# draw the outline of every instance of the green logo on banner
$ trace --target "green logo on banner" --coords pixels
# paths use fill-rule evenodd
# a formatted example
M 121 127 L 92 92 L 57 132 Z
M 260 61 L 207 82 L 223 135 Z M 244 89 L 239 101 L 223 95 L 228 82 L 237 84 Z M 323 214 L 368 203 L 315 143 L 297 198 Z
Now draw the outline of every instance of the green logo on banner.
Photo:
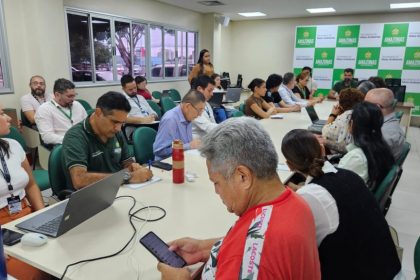
M 315 47 L 316 29 L 316 27 L 299 27 L 297 28 L 296 37 L 296 48 L 311 48 Z
M 359 48 L 357 53 L 356 68 L 359 69 L 376 69 L 378 68 L 379 60 L 380 48 Z
M 337 38 L 337 42 L 336 46 L 339 47 L 357 47 L 359 35 L 360 27 L 359 25 L 354 25 L 350 26 L 338 26 Z
M 402 72 L 402 70 L 385 70 L 381 69 L 383 70 L 378 70 L 378 76 L 384 79 L 397 78 L 401 78 Z
M 316 48 L 315 51 L 314 68 L 333 68 L 335 55 L 335 48 Z
M 343 80 L 344 80 L 344 69 L 334 69 L 333 72 L 333 76 L 331 88 L 338 82 L 339 82 Z
M 403 69 L 410 70 L 420 70 L 420 47 L 407 47 L 405 51 L 404 62 L 404 64 Z
M 402 24 L 385 24 L 384 27 L 382 43 L 382 47 L 399 46 L 404 46 L 406 45 L 408 30 L 409 25 L 408 23 L 404 23 Z

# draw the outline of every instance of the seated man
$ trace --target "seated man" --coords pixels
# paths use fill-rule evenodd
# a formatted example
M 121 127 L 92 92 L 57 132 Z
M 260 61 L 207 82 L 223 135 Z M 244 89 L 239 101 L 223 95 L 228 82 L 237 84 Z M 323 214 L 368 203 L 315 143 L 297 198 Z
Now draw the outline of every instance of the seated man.
M 193 88 L 203 94 L 206 100 L 205 105 L 205 111 L 198 117 L 192 121 L 192 131 L 194 139 L 199 139 L 205 135 L 210 130 L 217 126 L 217 124 L 214 116 L 212 107 L 208 102 L 211 98 L 213 96 L 213 92 L 215 84 L 214 80 L 209 77 L 205 75 L 200 75 L 195 79 L 193 84 Z
M 307 75 L 308 79 L 307 85 L 306 85 L 309 90 L 311 95 L 312 95 L 317 91 L 318 87 L 318 86 L 315 80 L 313 79 L 312 74 L 312 68 L 308 66 L 304 66 L 301 70 L 301 73 L 303 73 Z
M 35 121 L 41 137 L 44 143 L 53 145 L 62 143 L 65 133 L 74 125 L 82 121 L 87 115 L 87 114 L 83 106 L 78 102 L 74 100 L 76 95 L 75 86 L 71 81 L 62 78 L 55 81 L 53 90 L 54 92 L 54 98 L 50 102 L 46 102 L 40 106 L 35 115 Z
M 295 81 L 294 74 L 289 72 L 285 74 L 283 78 L 283 82 L 280 87 L 279 90 L 280 95 L 282 100 L 284 101 L 286 105 L 298 105 L 301 107 L 312 106 L 319 101 L 315 100 L 307 100 L 299 98 L 294 94 L 292 90 L 295 86 Z
M 350 68 L 346 68 L 345 70 L 344 68 L 344 80 L 337 82 L 328 94 L 328 98 L 331 99 L 337 99 L 337 97 L 341 91 L 342 90 L 346 88 L 357 88 L 357 83 L 353 78 L 354 70 Z
M 82 122 L 72 127 L 66 134 L 63 141 L 63 161 L 66 169 L 70 176 L 71 182 L 68 182 L 68 186 L 72 186 L 76 189 L 82 188 L 124 168 L 128 168 L 129 171 L 125 175 L 125 183 L 137 183 L 149 180 L 153 176 L 150 170 L 141 166 L 134 161 L 133 154 L 129 151 L 128 146 L 121 132 L 121 126 L 127 120 L 127 115 L 131 108 L 128 102 L 124 96 L 117 92 L 107 92 L 98 99 L 95 111 Z
M 402 152 L 405 140 L 404 133 L 400 126 L 399 120 L 396 118 L 393 106 L 394 100 L 394 96 L 393 92 L 389 89 L 385 88 L 376 88 L 378 89 L 373 89 L 368 92 L 365 97 L 365 101 L 373 103 L 378 105 L 382 112 L 384 117 L 384 121 L 383 125 L 381 129 L 383 136 L 385 140 L 390 147 L 393 155 L 396 161 L 400 157 Z
M 200 151 L 207 160 L 209 178 L 214 184 L 215 190 L 230 213 L 236 214 L 239 218 L 223 238 L 200 240 L 189 238 L 180 239 L 170 242 L 170 250 L 174 250 L 190 264 L 206 262 L 200 279 L 271 279 L 316 280 L 321 278 L 313 215 L 308 205 L 289 188 L 285 188 L 276 172 L 278 157 L 273 143 L 268 134 L 257 120 L 246 117 L 230 118 L 204 136 Z M 159 262 L 158 267 L 162 274 L 162 279 L 191 279 L 187 268 L 174 268 Z
M 29 125 L 36 127 L 35 122 L 35 113 L 41 105 L 47 101 L 49 101 L 49 97 L 45 96 L 45 92 L 46 86 L 45 82 L 44 77 L 37 75 L 31 77 L 29 85 L 32 92 L 27 94 L 21 97 L 21 107 L 25 117 L 29 121 Z
M 190 90 L 183 98 L 180 105 L 170 110 L 164 114 L 161 120 L 155 141 L 153 145 L 153 148 L 156 160 L 160 160 L 171 156 L 172 152 L 172 142 L 177 139 L 180 139 L 184 144 L 184 150 L 199 148 L 200 140 L 198 139 L 193 140 L 192 133 L 192 121 L 201 115 L 205 109 L 205 98 L 203 94 L 195 90 Z

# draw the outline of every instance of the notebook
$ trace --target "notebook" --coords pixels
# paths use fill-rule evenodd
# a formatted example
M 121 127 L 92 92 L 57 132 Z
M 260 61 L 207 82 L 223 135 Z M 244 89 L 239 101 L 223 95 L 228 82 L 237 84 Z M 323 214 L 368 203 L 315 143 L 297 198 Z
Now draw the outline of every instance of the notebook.
M 57 237 L 72 229 L 110 206 L 114 201 L 123 179 L 123 173 L 127 170 L 122 170 L 73 193 L 68 200 L 55 206 L 16 225 L 17 228 L 28 231 L 37 232 L 53 237 Z

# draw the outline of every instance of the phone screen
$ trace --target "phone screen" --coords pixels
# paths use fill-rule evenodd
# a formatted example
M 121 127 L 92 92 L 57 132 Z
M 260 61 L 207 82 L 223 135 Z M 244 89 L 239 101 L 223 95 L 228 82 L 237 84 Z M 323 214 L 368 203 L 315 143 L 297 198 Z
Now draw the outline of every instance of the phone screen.
M 172 170 L 172 166 L 171 164 L 158 161 L 155 161 L 151 163 L 152 166 L 158 168 L 169 171 Z
M 8 229 L 2 228 L 2 232 L 3 244 L 6 245 L 11 246 L 16 244 L 19 243 L 23 234 L 13 231 Z
M 169 246 L 155 234 L 153 232 L 149 232 L 144 236 L 140 239 L 140 243 L 156 257 L 159 261 L 174 267 L 180 268 L 185 266 L 186 262 L 179 255 L 174 252 L 169 250 Z

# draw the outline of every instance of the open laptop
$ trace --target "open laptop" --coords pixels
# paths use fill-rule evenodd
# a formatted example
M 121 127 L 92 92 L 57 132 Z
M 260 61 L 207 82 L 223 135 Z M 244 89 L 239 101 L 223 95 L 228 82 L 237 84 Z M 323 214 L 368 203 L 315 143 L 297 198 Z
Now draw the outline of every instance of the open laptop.
M 224 94 L 224 92 L 213 92 L 213 96 L 208 100 L 208 102 L 212 107 L 213 108 L 220 108 L 223 100 Z
M 314 133 L 321 134 L 322 132 L 322 130 L 323 126 L 328 122 L 325 120 L 320 120 L 313 106 L 307 106 L 305 108 L 312 122 L 312 125 L 308 127 L 308 130 Z
M 226 100 L 222 103 L 234 103 L 239 102 L 242 89 L 240 88 L 227 88 L 226 96 Z
M 66 201 L 16 225 L 17 228 L 28 231 L 37 232 L 53 237 L 57 237 L 68 231 L 112 205 L 123 180 L 124 169 L 73 193 L 70 198 Z

